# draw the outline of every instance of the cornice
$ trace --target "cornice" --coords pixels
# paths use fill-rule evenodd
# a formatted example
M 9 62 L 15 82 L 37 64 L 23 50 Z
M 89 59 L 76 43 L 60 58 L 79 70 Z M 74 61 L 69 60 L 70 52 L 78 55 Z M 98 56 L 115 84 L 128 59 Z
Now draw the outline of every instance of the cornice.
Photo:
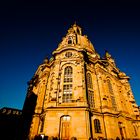
M 81 48 L 78 48 L 74 46 L 66 46 L 68 47 L 64 47 L 58 50 L 56 50 L 52 53 L 53 55 L 58 54 L 64 51 L 69 50 L 75 50 L 80 52 L 84 51 L 85 53 L 85 49 Z

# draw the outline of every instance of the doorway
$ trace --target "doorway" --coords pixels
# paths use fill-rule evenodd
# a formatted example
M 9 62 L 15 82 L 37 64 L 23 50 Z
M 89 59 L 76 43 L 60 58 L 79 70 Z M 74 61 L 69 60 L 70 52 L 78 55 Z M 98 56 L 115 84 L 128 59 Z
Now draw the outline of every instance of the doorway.
M 70 140 L 70 120 L 71 120 L 70 116 L 64 116 L 62 117 L 61 118 L 61 123 L 60 134 L 61 140 Z

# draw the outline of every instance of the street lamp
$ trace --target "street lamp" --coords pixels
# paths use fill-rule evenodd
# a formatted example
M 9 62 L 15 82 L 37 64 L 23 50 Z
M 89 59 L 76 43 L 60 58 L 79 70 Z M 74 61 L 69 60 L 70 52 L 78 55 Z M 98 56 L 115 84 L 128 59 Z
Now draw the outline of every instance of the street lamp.
M 39 135 L 41 136 L 42 140 L 44 140 L 44 135 L 43 134 Z

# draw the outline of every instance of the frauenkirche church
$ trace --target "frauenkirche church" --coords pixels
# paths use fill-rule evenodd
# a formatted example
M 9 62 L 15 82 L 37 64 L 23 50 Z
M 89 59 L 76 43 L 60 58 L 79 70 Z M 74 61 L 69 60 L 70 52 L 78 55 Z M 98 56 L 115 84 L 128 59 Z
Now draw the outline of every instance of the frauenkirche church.
M 101 58 L 99 54 L 95 51 L 94 47 L 87 37 L 88 36 L 82 34 L 82 30 L 78 25 L 74 24 L 68 31 L 66 35 L 62 40 L 57 49 L 53 52 L 50 61 L 46 58 L 42 64 L 38 68 L 32 79 L 28 82 L 29 85 L 23 109 L 23 112 L 25 120 L 24 127 L 26 136 L 30 140 L 34 140 L 39 136 L 43 139 L 75 140 L 104 139 L 140 139 L 140 114 L 129 83 L 129 77 L 125 73 L 118 69 L 112 56 L 106 51 L 104 58 Z

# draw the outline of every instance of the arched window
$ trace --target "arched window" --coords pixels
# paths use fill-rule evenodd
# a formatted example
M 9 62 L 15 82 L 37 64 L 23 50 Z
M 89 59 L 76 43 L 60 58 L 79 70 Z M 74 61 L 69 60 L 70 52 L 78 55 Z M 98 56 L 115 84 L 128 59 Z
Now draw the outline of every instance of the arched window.
M 88 88 L 89 88 L 93 89 L 92 80 L 91 74 L 89 73 L 87 73 L 87 84 Z
M 71 66 L 67 66 L 64 71 L 64 82 L 72 82 L 72 72 L 73 74 L 72 67 Z
M 80 34 L 80 31 L 77 27 L 77 33 Z
M 107 79 L 107 82 L 110 94 L 113 94 L 114 96 L 112 85 L 109 79 Z
M 97 119 L 94 120 L 95 133 L 101 133 L 101 128 L 100 121 Z
M 107 82 L 109 91 L 112 104 L 112 107 L 115 109 L 113 110 L 117 110 L 117 107 L 114 94 L 112 85 L 109 79 L 107 79 Z
M 88 100 L 90 107 L 93 107 L 91 108 L 95 107 L 94 98 L 94 93 L 93 89 L 92 78 L 90 73 L 87 73 L 87 81 L 88 95 Z
M 72 44 L 73 42 L 71 37 L 69 37 L 68 40 L 68 44 Z
M 73 70 L 71 66 L 67 66 L 64 70 L 64 78 L 63 93 L 63 97 L 62 101 L 65 102 L 71 102 L 72 100 L 72 85 L 73 77 L 72 79 Z

